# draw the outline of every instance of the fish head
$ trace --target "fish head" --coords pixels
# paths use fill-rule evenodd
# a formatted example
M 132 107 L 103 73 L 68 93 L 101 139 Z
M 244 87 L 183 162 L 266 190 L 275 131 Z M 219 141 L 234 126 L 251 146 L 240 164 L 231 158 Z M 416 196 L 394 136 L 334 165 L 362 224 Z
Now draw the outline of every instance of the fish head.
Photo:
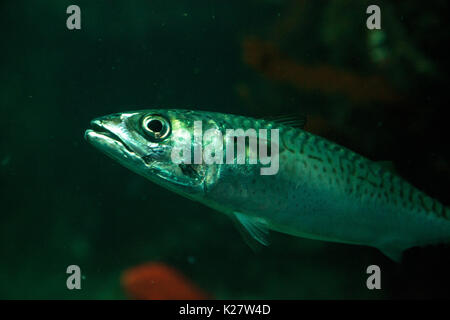
M 202 111 L 153 109 L 129 112 L 117 113 L 97 118 L 91 121 L 91 128 L 85 132 L 85 137 L 88 142 L 127 168 L 166 188 L 191 198 L 204 193 L 207 187 L 217 181 L 218 171 L 216 165 L 178 163 L 174 158 L 175 148 L 189 150 L 194 149 L 193 134 L 194 122 L 200 120 L 209 128 L 219 129 L 217 125 L 213 119 L 206 118 Z

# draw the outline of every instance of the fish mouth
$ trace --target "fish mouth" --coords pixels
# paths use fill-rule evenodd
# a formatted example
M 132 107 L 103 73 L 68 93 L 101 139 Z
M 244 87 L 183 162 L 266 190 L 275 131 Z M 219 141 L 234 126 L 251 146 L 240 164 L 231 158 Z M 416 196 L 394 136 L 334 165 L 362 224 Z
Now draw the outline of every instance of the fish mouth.
M 129 153 L 135 155 L 135 152 L 117 135 L 112 132 L 102 125 L 100 121 L 94 119 L 91 123 L 91 129 L 86 130 L 84 137 L 88 141 L 94 144 L 97 141 L 103 141 L 109 145 L 113 144 L 125 150 Z

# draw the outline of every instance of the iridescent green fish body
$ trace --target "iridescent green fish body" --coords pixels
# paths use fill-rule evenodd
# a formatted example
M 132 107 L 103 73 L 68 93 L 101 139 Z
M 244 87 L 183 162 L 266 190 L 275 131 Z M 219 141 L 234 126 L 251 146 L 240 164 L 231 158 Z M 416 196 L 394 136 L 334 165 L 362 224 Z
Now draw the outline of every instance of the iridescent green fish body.
M 322 240 L 372 246 L 378 248 L 391 258 L 397 261 L 401 258 L 402 251 L 411 247 L 450 242 L 450 210 L 420 191 L 388 169 L 328 140 L 283 123 L 227 114 L 200 111 L 155 109 L 114 114 L 92 120 L 92 129 L 86 131 L 85 137 L 92 144 L 126 167 L 156 183 L 193 200 L 198 201 L 230 216 L 247 230 L 252 238 L 266 245 L 268 229 L 296 236 Z M 195 121 L 201 121 L 203 132 L 211 128 L 222 133 L 224 140 L 229 139 L 225 129 L 269 129 L 278 129 L 279 171 L 272 175 L 261 175 L 261 168 L 267 166 L 260 163 L 254 164 L 206 163 L 192 164 L 174 163 L 172 153 L 175 147 L 181 145 L 190 150 L 198 147 L 199 141 L 193 141 L 192 136 Z M 250 152 L 247 145 L 246 156 Z

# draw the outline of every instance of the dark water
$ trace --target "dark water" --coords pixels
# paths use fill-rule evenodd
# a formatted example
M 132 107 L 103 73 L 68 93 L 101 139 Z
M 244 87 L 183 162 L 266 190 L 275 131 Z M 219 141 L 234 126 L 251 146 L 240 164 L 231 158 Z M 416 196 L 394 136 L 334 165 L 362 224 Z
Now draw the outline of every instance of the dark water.
M 115 112 L 151 107 L 190 108 L 260 117 L 287 114 L 308 114 L 308 130 L 346 146 L 374 160 L 392 160 L 401 175 L 418 187 L 447 205 L 450 178 L 447 111 L 449 106 L 448 84 L 449 62 L 444 46 L 448 42 L 447 1 L 409 2 L 380 1 L 382 30 L 367 30 L 366 25 L 368 1 L 285 1 L 281 0 L 249 1 L 8 1 L 1 1 L 0 100 L 1 113 L 0 140 L 1 209 L 0 220 L 0 298 L 122 299 L 128 297 L 119 279 L 125 270 L 146 262 L 157 261 L 176 269 L 214 298 L 354 298 L 359 299 L 448 297 L 450 250 L 444 247 L 408 250 L 399 266 L 372 248 L 306 240 L 275 233 L 271 237 L 272 245 L 260 252 L 252 253 L 226 216 L 156 186 L 116 164 L 84 141 L 83 133 L 92 118 Z M 368 290 L 366 268 L 373 263 L 381 267 L 382 290 Z M 79 265 L 83 276 L 81 290 L 68 290 L 66 268 L 70 265 Z M 75 3 L 81 8 L 81 30 L 68 30 L 66 8 Z

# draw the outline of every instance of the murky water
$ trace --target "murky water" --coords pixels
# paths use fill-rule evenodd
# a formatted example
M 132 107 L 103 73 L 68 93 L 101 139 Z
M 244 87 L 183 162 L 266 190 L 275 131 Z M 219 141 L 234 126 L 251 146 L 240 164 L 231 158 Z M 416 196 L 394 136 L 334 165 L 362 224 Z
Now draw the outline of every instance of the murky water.
M 450 250 L 444 246 L 407 250 L 402 264 L 397 265 L 372 248 L 308 240 L 272 232 L 270 247 L 255 253 L 248 247 L 231 221 L 224 215 L 161 188 L 115 163 L 90 146 L 82 137 L 92 118 L 116 112 L 147 108 L 188 108 L 261 117 L 307 114 L 307 130 L 341 144 L 371 159 L 392 161 L 398 173 L 417 187 L 447 205 L 450 177 L 447 131 L 448 86 L 449 60 L 441 44 L 448 42 L 447 3 L 380 1 L 381 29 L 367 29 L 367 1 L 176 1 L 78 1 L 81 29 L 68 29 L 67 20 L 76 28 L 76 10 L 66 14 L 70 1 L 11 1 L 0 3 L 0 28 L 2 37 L 0 103 L 2 114 L 0 137 L 1 212 L 0 217 L 0 298 L 52 298 L 73 299 L 174 298 L 179 291 L 190 297 L 282 299 L 448 297 Z M 382 275 L 382 290 L 368 290 L 366 268 L 371 265 L 379 265 Z M 81 289 L 67 289 L 68 277 L 77 273 L 70 265 L 79 266 Z M 156 291 L 152 286 L 152 280 L 161 283 Z

